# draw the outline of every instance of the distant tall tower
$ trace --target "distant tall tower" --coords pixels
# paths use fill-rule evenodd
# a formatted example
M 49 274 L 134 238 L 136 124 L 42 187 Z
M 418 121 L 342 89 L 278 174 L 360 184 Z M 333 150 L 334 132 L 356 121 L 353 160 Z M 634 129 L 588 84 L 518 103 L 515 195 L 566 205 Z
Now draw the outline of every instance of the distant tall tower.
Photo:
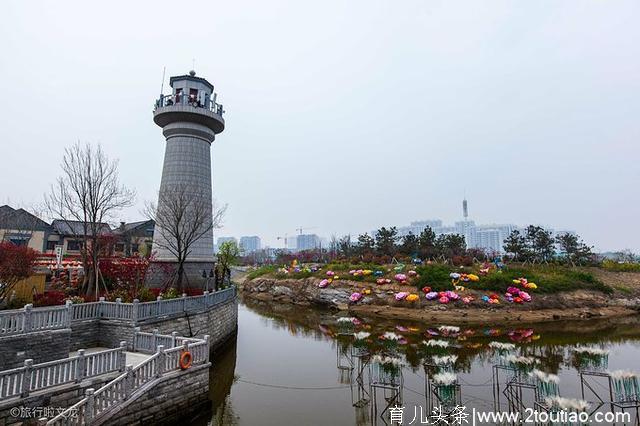
M 466 198 L 466 196 L 463 200 L 462 207 L 463 205 L 463 216 L 465 221 L 469 220 L 468 219 L 468 204 Z
M 212 205 L 211 155 L 210 148 L 215 136 L 223 131 L 225 127 L 222 105 L 216 103 L 216 96 L 213 85 L 203 78 L 197 77 L 194 70 L 187 75 L 170 77 L 170 85 L 173 92 L 169 95 L 160 95 L 153 113 L 154 122 L 161 127 L 166 141 L 166 147 L 160 189 L 160 195 L 187 188 L 187 195 L 200 198 L 207 207 Z M 214 257 L 213 246 L 213 229 L 193 243 L 185 266 L 186 274 L 190 282 L 199 281 L 203 270 L 209 271 L 213 266 Z M 171 262 L 176 260 L 171 251 L 164 247 L 169 238 L 156 227 L 154 234 L 153 248 L 158 262 Z M 212 221 L 212 209 L 208 210 L 208 222 Z M 158 214 L 162 214 L 163 209 L 159 209 Z

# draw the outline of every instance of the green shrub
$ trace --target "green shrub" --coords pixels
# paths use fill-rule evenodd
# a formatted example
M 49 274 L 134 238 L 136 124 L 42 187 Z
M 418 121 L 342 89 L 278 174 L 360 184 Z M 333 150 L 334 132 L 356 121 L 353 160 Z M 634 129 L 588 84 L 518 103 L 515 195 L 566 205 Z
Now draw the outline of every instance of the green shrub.
M 452 290 L 453 288 L 449 275 L 455 269 L 450 266 L 443 264 L 428 264 L 430 265 L 419 266 L 415 269 L 419 276 L 415 281 L 417 288 L 420 289 L 425 286 L 429 286 L 435 291 Z
M 176 288 L 172 287 L 173 288 L 169 288 L 166 292 L 161 292 L 160 295 L 163 299 L 175 299 L 182 296 L 181 295 Z
M 144 286 L 140 288 L 139 287 L 138 293 L 136 297 L 140 302 L 147 302 L 156 300 L 156 296 L 154 294 L 148 287 Z

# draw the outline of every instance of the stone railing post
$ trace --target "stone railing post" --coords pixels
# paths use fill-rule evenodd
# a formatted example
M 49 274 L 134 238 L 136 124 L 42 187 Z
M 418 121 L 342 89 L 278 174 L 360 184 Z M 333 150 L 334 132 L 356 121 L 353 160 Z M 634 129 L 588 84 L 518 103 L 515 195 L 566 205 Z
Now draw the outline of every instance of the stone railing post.
M 187 295 L 186 293 L 182 293 L 182 312 L 186 312 L 187 308 L 186 306 L 187 300 Z
M 130 398 L 131 395 L 133 391 L 134 383 L 133 365 L 126 365 L 125 369 L 126 373 L 126 376 L 124 380 L 125 381 L 124 385 L 125 389 L 125 400 Z
M 170 347 L 175 348 L 176 346 L 176 342 L 178 334 L 178 333 L 174 331 L 174 332 L 171 333 L 172 339 L 172 346 Z
M 100 297 L 99 300 L 98 311 L 98 315 L 99 317 L 103 317 L 104 315 L 104 307 L 105 297 Z
M 157 353 L 159 354 L 158 358 L 158 362 L 156 372 L 156 377 L 159 377 L 158 378 L 162 376 L 165 370 L 166 362 L 166 356 L 164 350 L 164 345 L 158 345 L 157 348 Z
M 153 329 L 153 333 L 151 345 L 151 351 L 152 349 L 152 348 L 156 348 L 158 346 L 157 343 L 157 336 L 159 333 L 159 329 Z
M 133 305 L 132 320 L 134 324 L 137 324 L 138 318 L 139 301 L 138 299 L 134 299 L 133 301 Z
M 88 388 L 85 392 L 85 396 L 87 400 L 85 407 L 84 420 L 86 425 L 90 425 L 93 421 L 94 417 L 94 388 Z
M 26 359 L 24 362 L 24 368 L 21 385 L 21 397 L 27 397 L 30 392 L 33 363 L 33 359 Z
M 116 313 L 115 315 L 116 319 L 121 319 L 122 313 L 122 299 L 120 298 L 116 298 Z
M 133 352 L 137 352 L 139 348 L 138 341 L 138 334 L 141 330 L 141 328 L 140 327 L 136 327 L 134 328 L 133 341 Z
M 24 321 L 23 326 L 24 332 L 28 332 L 32 330 L 32 312 L 33 306 L 32 304 L 28 304 L 24 306 Z
M 204 305 L 206 311 L 209 308 L 210 304 L 210 299 L 209 294 L 210 294 L 208 290 L 206 291 L 204 291 L 203 295 L 204 301 Z
M 73 315 L 73 304 L 71 300 L 67 300 L 66 303 L 67 312 L 66 313 L 67 316 L 66 321 L 66 326 L 68 329 L 71 325 L 71 323 Z
M 126 364 L 126 356 L 125 352 L 127 349 L 127 342 L 125 341 L 121 341 L 120 344 L 120 348 L 118 362 L 118 370 L 119 372 L 123 372 L 125 368 Z
M 85 349 L 79 349 L 78 352 L 78 360 L 76 366 L 75 382 L 78 383 L 82 381 L 85 377 L 86 368 L 86 364 Z
M 208 334 L 203 336 L 206 343 L 206 350 L 204 363 L 209 362 L 210 354 L 210 337 Z
M 156 316 L 161 316 L 162 314 L 162 296 L 157 296 L 156 303 L 157 308 L 156 312 Z

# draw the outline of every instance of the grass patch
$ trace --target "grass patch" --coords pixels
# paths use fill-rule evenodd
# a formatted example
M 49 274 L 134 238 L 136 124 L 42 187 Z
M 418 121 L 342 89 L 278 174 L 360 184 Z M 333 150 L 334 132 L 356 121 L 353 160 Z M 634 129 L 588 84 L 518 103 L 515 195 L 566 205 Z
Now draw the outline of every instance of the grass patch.
M 513 285 L 513 280 L 522 277 L 526 278 L 531 282 L 535 282 L 538 287 L 533 293 L 555 293 L 582 289 L 598 291 L 608 294 L 613 294 L 613 289 L 605 284 L 590 273 L 559 266 L 532 266 L 528 267 L 516 266 L 508 266 L 501 271 L 494 271 L 481 277 L 479 282 L 459 283 L 470 289 L 493 291 L 503 293 L 507 287 Z M 453 289 L 449 275 L 454 269 L 447 265 L 434 264 L 422 266 L 416 269 L 421 276 L 415 281 L 418 289 L 428 285 L 435 291 Z M 454 270 L 461 272 L 471 272 L 470 268 Z
M 640 272 L 640 263 L 622 263 L 616 262 L 612 260 L 606 260 L 602 262 L 602 268 L 608 271 L 617 272 Z
M 613 287 L 622 293 L 628 295 L 630 295 L 634 292 L 630 288 L 623 285 L 617 285 Z
M 247 273 L 247 278 L 251 280 L 265 275 L 273 274 L 278 269 L 276 265 L 264 265 L 260 267 L 251 271 Z

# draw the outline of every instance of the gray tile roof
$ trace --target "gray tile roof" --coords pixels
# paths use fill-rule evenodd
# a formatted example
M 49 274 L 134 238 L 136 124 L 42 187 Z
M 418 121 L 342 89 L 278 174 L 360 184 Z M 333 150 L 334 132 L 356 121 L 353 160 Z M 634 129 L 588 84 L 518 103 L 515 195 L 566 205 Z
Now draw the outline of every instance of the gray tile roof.
M 33 231 L 40 230 L 45 231 L 51 229 L 51 226 L 46 222 L 29 212 L 21 208 L 19 209 L 14 209 L 7 205 L 0 206 L 0 229 L 9 229 Z
M 77 221 L 66 221 L 61 219 L 57 219 L 52 222 L 52 226 L 56 232 L 62 235 L 77 235 L 82 236 L 84 233 L 83 226 L 83 222 Z M 111 234 L 112 232 L 110 226 L 106 223 L 99 223 L 99 234 Z

